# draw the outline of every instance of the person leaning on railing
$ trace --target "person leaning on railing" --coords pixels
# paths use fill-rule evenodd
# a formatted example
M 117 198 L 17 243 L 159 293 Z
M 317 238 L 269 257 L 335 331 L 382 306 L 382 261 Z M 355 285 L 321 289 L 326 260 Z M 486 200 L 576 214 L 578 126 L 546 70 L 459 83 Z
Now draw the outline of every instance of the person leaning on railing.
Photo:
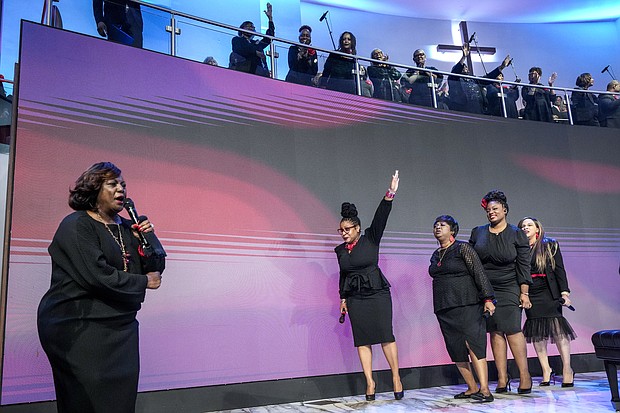
M 413 59 L 418 69 L 408 69 L 403 76 L 401 81 L 407 87 L 411 88 L 408 99 L 408 103 L 422 106 L 433 107 L 433 102 L 432 93 L 435 93 L 433 88 L 439 88 L 443 78 L 443 75 L 420 70 L 424 69 L 439 70 L 435 67 L 431 66 L 426 66 L 426 55 L 423 49 L 416 49 L 413 54 Z M 445 109 L 449 109 L 444 102 L 438 101 L 438 108 Z M 434 80 L 434 86 L 431 80 L 431 76 Z

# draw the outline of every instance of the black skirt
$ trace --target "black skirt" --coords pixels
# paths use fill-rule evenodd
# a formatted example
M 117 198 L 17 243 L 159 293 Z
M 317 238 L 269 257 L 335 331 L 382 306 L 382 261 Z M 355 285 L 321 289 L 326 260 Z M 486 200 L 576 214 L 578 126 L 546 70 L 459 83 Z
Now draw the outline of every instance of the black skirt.
M 486 350 L 487 344 L 485 322 L 482 316 L 483 308 L 480 304 L 456 307 L 439 311 L 436 314 L 445 343 L 448 352 L 453 362 L 469 362 L 469 354 L 466 343 L 468 343 L 470 348 L 478 359 L 482 359 L 486 358 Z
M 523 327 L 523 332 L 528 343 L 549 340 L 554 344 L 558 339 L 565 338 L 572 340 L 576 339 L 576 334 L 570 324 L 562 315 L 562 306 L 559 301 L 554 299 L 548 286 L 546 277 L 533 277 L 533 284 L 529 290 L 529 295 L 532 305 L 531 309 L 526 310 L 527 319 Z
M 499 306 L 500 299 L 498 296 L 498 304 L 493 315 L 486 320 L 486 328 L 487 332 L 502 332 L 508 335 L 510 335 L 521 332 L 521 321 L 522 309 L 517 305 L 509 303 L 508 305 Z
M 392 302 L 389 288 L 363 294 L 357 294 L 347 298 L 347 307 L 353 333 L 355 347 L 382 343 L 395 342 L 392 326 Z

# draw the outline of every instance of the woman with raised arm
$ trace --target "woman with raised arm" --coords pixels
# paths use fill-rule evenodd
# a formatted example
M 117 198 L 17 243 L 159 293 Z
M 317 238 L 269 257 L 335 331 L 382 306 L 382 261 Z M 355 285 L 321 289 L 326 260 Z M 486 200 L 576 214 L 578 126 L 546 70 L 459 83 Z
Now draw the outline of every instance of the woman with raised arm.
M 495 310 L 494 301 L 494 293 L 476 252 L 469 244 L 455 239 L 459 229 L 459 223 L 450 215 L 442 215 L 437 217 L 433 225 L 433 234 L 441 246 L 431 256 L 429 273 L 433 280 L 433 301 L 434 311 L 438 320 L 448 353 L 468 386 L 467 390 L 454 396 L 455 399 L 471 399 L 481 402 L 491 402 L 495 399 L 488 388 L 488 371 L 486 357 L 486 330 L 483 315 L 492 316 Z M 479 389 L 471 368 L 470 358 L 480 383 Z
M 518 224 L 528 238 L 531 254 L 531 272 L 533 283 L 529 290 L 532 307 L 526 310 L 527 317 L 523 330 L 527 342 L 533 343 L 542 368 L 543 379 L 538 385 L 542 387 L 549 386 L 553 371 L 550 366 L 547 351 L 547 344 L 549 340 L 557 346 L 563 365 L 563 378 L 562 387 L 573 387 L 574 379 L 574 373 L 570 363 L 570 341 L 575 339 L 576 335 L 570 324 L 562 315 L 562 306 L 571 306 L 570 291 L 559 245 L 557 241 L 546 237 L 542 224 L 535 218 L 525 217 Z
M 362 234 L 360 221 L 355 205 L 347 202 L 342 204 L 340 226 L 338 230 L 344 242 L 335 248 L 340 268 L 339 291 L 341 301 L 340 310 L 342 314 L 349 314 L 354 339 L 366 381 L 366 401 L 375 400 L 375 383 L 372 377 L 372 344 L 381 344 L 382 350 L 391 369 L 395 399 L 400 400 L 405 396 L 399 373 L 397 348 L 392 327 L 392 303 L 390 291 L 390 284 L 378 266 L 379 246 L 399 183 L 398 171 L 394 172 L 388 190 L 378 206 L 371 224 Z
M 497 189 L 489 192 L 482 198 L 481 205 L 486 213 L 489 224 L 476 227 L 472 230 L 469 242 L 475 249 L 484 267 L 485 272 L 493 288 L 497 302 L 494 316 L 487 318 L 487 330 L 490 334 L 491 347 L 498 373 L 498 383 L 495 393 L 504 393 L 510 390 L 510 380 L 507 369 L 507 349 L 509 345 L 519 371 L 520 377 L 518 394 L 531 394 L 532 380 L 528 369 L 526 341 L 521 328 L 522 307 L 528 309 L 532 307 L 529 298 L 529 287 L 532 283 L 530 272 L 529 244 L 523 231 L 506 221 L 509 208 L 505 194 Z
M 39 338 L 51 365 L 59 413 L 86 413 L 105 412 L 134 413 L 137 394 L 140 365 L 138 323 L 136 315 L 145 298 L 146 290 L 159 288 L 165 264 L 163 256 L 158 254 L 147 256 L 141 246 L 137 232 L 147 234 L 153 232 L 153 226 L 148 219 L 139 218 L 139 225 L 119 216 L 126 199 L 126 186 L 120 170 L 113 163 L 101 162 L 93 165 L 79 177 L 70 191 L 69 206 L 75 211 L 62 220 L 48 249 L 51 259 L 51 285 L 39 304 L 37 321 Z

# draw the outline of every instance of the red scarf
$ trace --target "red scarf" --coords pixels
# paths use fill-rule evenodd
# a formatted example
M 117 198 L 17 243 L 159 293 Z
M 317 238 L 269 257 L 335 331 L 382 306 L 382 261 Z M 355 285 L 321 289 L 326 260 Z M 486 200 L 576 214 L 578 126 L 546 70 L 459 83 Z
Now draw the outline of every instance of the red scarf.
M 347 244 L 345 244 L 345 248 L 350 252 L 355 247 L 358 242 L 360 238 L 357 239 L 357 240 L 351 243 Z

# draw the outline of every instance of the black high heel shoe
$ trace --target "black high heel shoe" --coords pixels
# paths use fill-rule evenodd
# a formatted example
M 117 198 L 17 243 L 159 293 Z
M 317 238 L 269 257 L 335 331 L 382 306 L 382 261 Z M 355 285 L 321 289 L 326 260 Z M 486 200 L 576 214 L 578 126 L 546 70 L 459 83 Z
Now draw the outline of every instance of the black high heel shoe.
M 366 401 L 374 401 L 375 399 L 376 387 L 376 383 L 375 386 L 373 388 L 373 393 L 371 394 L 365 394 L 365 397 Z
M 496 387 L 495 392 L 496 393 L 505 393 L 509 391 L 511 391 L 511 385 L 510 383 L 512 379 L 512 378 L 509 373 L 508 375 L 508 379 L 505 387 Z
M 573 381 L 569 383 L 567 383 L 563 382 L 561 386 L 563 388 L 570 388 L 574 387 L 574 378 L 576 374 L 575 374 L 573 370 Z
M 394 396 L 395 400 L 400 400 L 404 398 L 404 390 L 403 390 L 399 392 L 394 392 Z
M 532 390 L 533 382 L 532 378 L 530 376 L 530 384 L 529 388 L 524 388 L 518 387 L 518 393 L 519 395 L 530 394 Z M 521 384 L 520 382 L 520 384 L 519 387 Z
M 553 381 L 553 385 L 555 385 L 556 384 L 555 373 L 553 369 L 552 368 L 550 375 L 550 377 L 548 381 L 542 381 L 539 383 L 539 387 L 545 387 L 550 386 L 550 382 Z

